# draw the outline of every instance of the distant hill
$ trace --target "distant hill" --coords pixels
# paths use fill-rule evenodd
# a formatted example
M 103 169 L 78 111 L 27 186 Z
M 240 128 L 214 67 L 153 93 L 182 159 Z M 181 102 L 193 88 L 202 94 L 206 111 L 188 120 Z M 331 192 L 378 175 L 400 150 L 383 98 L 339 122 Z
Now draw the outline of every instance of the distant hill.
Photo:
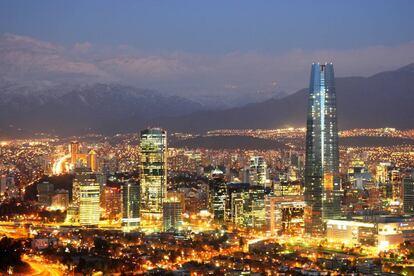
M 348 77 L 336 79 L 338 122 L 340 129 L 379 127 L 414 128 L 414 63 L 394 71 L 380 73 L 367 78 L 361 77 Z M 167 128 L 182 131 L 192 131 L 196 132 L 204 130 L 231 128 L 276 128 L 292 126 L 305 126 L 307 105 L 307 89 L 303 89 L 282 99 L 271 99 L 260 103 L 250 104 L 243 107 L 235 108 L 219 111 L 204 111 L 177 118 L 165 118 L 159 123 Z
M 281 141 L 277 141 L 268 139 L 264 139 L 245 136 L 202 136 L 183 140 L 178 140 L 172 139 L 168 142 L 170 147 L 178 147 L 216 149 L 214 150 L 223 149 L 234 149 L 257 150 L 284 149 L 288 149 L 285 143 Z M 341 137 L 339 141 L 340 146 L 355 147 L 391 146 L 396 145 L 414 145 L 414 140 L 412 139 L 389 137 Z M 304 136 L 301 143 L 304 145 Z M 302 139 L 294 139 L 299 141 Z
M 222 149 L 243 149 L 247 150 L 254 149 L 268 150 L 273 149 L 283 149 L 287 146 L 280 142 L 272 140 L 251 137 L 243 136 L 210 136 L 208 137 L 198 137 L 186 140 L 176 141 L 172 140 L 169 145 L 171 147 L 177 147 L 198 148 L 215 149 L 217 150 Z
M 140 128 L 146 127 L 150 120 L 160 116 L 178 116 L 188 114 L 202 109 L 201 105 L 181 97 L 160 95 L 156 92 L 117 84 L 60 85 L 51 85 L 27 86 L 10 83 L 4 83 L 0 88 L 0 136 L 12 132 L 16 133 L 20 129 L 25 132 L 31 133 L 36 132 L 46 132 L 60 134 L 77 134 L 90 132 L 105 133 L 113 133 L 131 131 L 136 131 Z
M 307 105 L 307 88 L 283 98 L 273 99 L 236 108 L 221 110 L 207 110 L 199 104 L 181 97 L 165 96 L 153 91 L 118 84 L 56 85 L 45 83 L 26 85 L 12 83 L 2 80 L 0 84 L 0 137 L 13 136 L 19 133 L 47 132 L 63 135 L 87 133 L 95 133 L 112 134 L 122 132 L 135 132 L 148 126 L 161 126 L 171 131 L 200 132 L 213 129 L 232 128 L 276 128 L 292 126 L 305 126 Z M 337 78 L 336 83 L 339 129 L 378 127 L 414 128 L 414 63 L 397 70 L 377 74 L 370 77 L 355 77 Z

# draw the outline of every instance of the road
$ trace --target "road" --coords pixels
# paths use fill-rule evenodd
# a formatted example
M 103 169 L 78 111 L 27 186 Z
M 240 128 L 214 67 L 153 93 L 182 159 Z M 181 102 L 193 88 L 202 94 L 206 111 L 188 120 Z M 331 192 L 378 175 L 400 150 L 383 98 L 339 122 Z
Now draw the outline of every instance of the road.
M 41 257 L 24 255 L 23 257 L 23 261 L 30 265 L 32 271 L 29 275 L 40 276 L 58 276 L 65 275 L 64 271 L 61 266 L 60 266 L 56 264 L 46 263 Z
M 9 226 L 0 226 L 0 237 L 4 235 L 10 238 L 17 239 L 23 238 L 27 238 L 29 235 L 27 231 L 23 227 Z

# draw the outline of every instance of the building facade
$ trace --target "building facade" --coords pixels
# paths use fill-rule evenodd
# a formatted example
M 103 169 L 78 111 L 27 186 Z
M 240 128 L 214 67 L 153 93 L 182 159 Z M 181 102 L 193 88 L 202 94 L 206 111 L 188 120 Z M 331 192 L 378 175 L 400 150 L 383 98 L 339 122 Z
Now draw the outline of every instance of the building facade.
M 167 171 L 167 135 L 166 131 L 158 128 L 151 128 L 141 131 L 140 136 L 140 147 L 141 151 L 140 162 L 140 167 L 141 205 L 140 207 L 141 217 L 144 223 L 148 222 L 149 225 L 154 225 L 154 221 L 162 222 L 163 202 L 166 195 Z
M 334 70 L 332 64 L 312 64 L 309 92 L 307 119 L 306 146 L 305 177 L 305 199 L 307 206 L 305 217 L 305 231 L 308 233 L 323 234 L 325 230 L 325 223 L 327 219 L 331 219 L 340 215 L 340 198 L 339 165 L 338 132 L 337 123 L 336 100 L 334 77 Z
M 219 223 L 224 223 L 226 214 L 226 210 L 227 188 L 227 184 L 224 178 L 224 175 L 222 171 L 218 169 L 216 169 L 211 172 L 211 176 L 209 182 L 209 200 L 208 198 L 210 214 L 213 214 L 214 220 Z
M 164 201 L 163 206 L 163 227 L 164 231 L 167 231 L 172 229 L 177 230 L 181 229 L 182 223 L 182 204 L 179 198 L 177 197 L 170 197 Z
M 80 225 L 90 226 L 99 224 L 100 216 L 100 195 L 101 187 L 99 183 L 94 178 L 90 178 L 80 183 L 79 189 L 80 191 L 79 217 Z
M 403 179 L 403 209 L 405 214 L 414 214 L 414 173 L 409 177 L 407 177 Z
M 50 206 L 52 203 L 52 197 L 54 193 L 54 184 L 46 181 L 39 183 L 37 185 L 38 196 L 38 200 L 39 204 L 46 206 Z
M 249 166 L 250 167 L 249 174 L 249 183 L 252 185 L 257 185 L 261 186 L 266 187 L 267 183 L 268 183 L 267 172 L 267 165 L 265 159 L 261 156 L 255 156 L 250 159 Z
M 130 182 L 125 183 L 121 186 L 122 206 L 122 226 L 124 231 L 127 232 L 136 229 L 140 226 L 140 188 L 138 183 L 132 181 L 128 181 Z
M 103 190 L 102 199 L 101 205 L 105 211 L 104 216 L 106 219 L 113 220 L 117 220 L 119 219 L 122 212 L 121 195 L 121 188 L 117 187 L 104 186 Z
M 66 210 L 69 205 L 69 192 L 68 190 L 60 189 L 56 191 L 52 197 L 52 207 L 56 209 Z

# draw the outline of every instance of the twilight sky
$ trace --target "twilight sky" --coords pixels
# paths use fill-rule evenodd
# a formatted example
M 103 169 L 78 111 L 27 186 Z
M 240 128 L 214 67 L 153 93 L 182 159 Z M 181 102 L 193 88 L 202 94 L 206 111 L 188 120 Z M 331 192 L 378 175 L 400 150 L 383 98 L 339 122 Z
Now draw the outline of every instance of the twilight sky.
M 82 80 L 122 82 L 145 88 L 152 88 L 165 93 L 177 94 L 208 102 L 212 99 L 222 95 L 224 100 L 239 103 L 264 99 L 280 93 L 290 93 L 307 86 L 310 63 L 314 61 L 334 61 L 337 76 L 361 75 L 366 76 L 385 70 L 390 70 L 414 62 L 414 0 L 402 0 L 292 1 L 174 1 L 110 1 L 100 0 L 78 1 L 2 1 L 0 6 L 0 75 L 9 80 L 18 81 L 35 80 L 72 80 L 82 74 Z

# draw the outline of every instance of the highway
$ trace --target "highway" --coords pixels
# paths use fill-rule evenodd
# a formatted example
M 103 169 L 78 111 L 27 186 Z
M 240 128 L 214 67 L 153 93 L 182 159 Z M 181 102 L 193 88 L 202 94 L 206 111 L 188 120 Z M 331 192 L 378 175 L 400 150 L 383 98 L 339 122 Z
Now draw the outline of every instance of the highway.
M 42 258 L 38 256 L 32 256 L 24 255 L 22 259 L 23 259 L 23 261 L 30 265 L 30 266 L 32 270 L 30 274 L 30 275 L 39 276 L 58 276 L 65 275 L 64 271 L 62 266 L 55 264 L 48 263 Z

